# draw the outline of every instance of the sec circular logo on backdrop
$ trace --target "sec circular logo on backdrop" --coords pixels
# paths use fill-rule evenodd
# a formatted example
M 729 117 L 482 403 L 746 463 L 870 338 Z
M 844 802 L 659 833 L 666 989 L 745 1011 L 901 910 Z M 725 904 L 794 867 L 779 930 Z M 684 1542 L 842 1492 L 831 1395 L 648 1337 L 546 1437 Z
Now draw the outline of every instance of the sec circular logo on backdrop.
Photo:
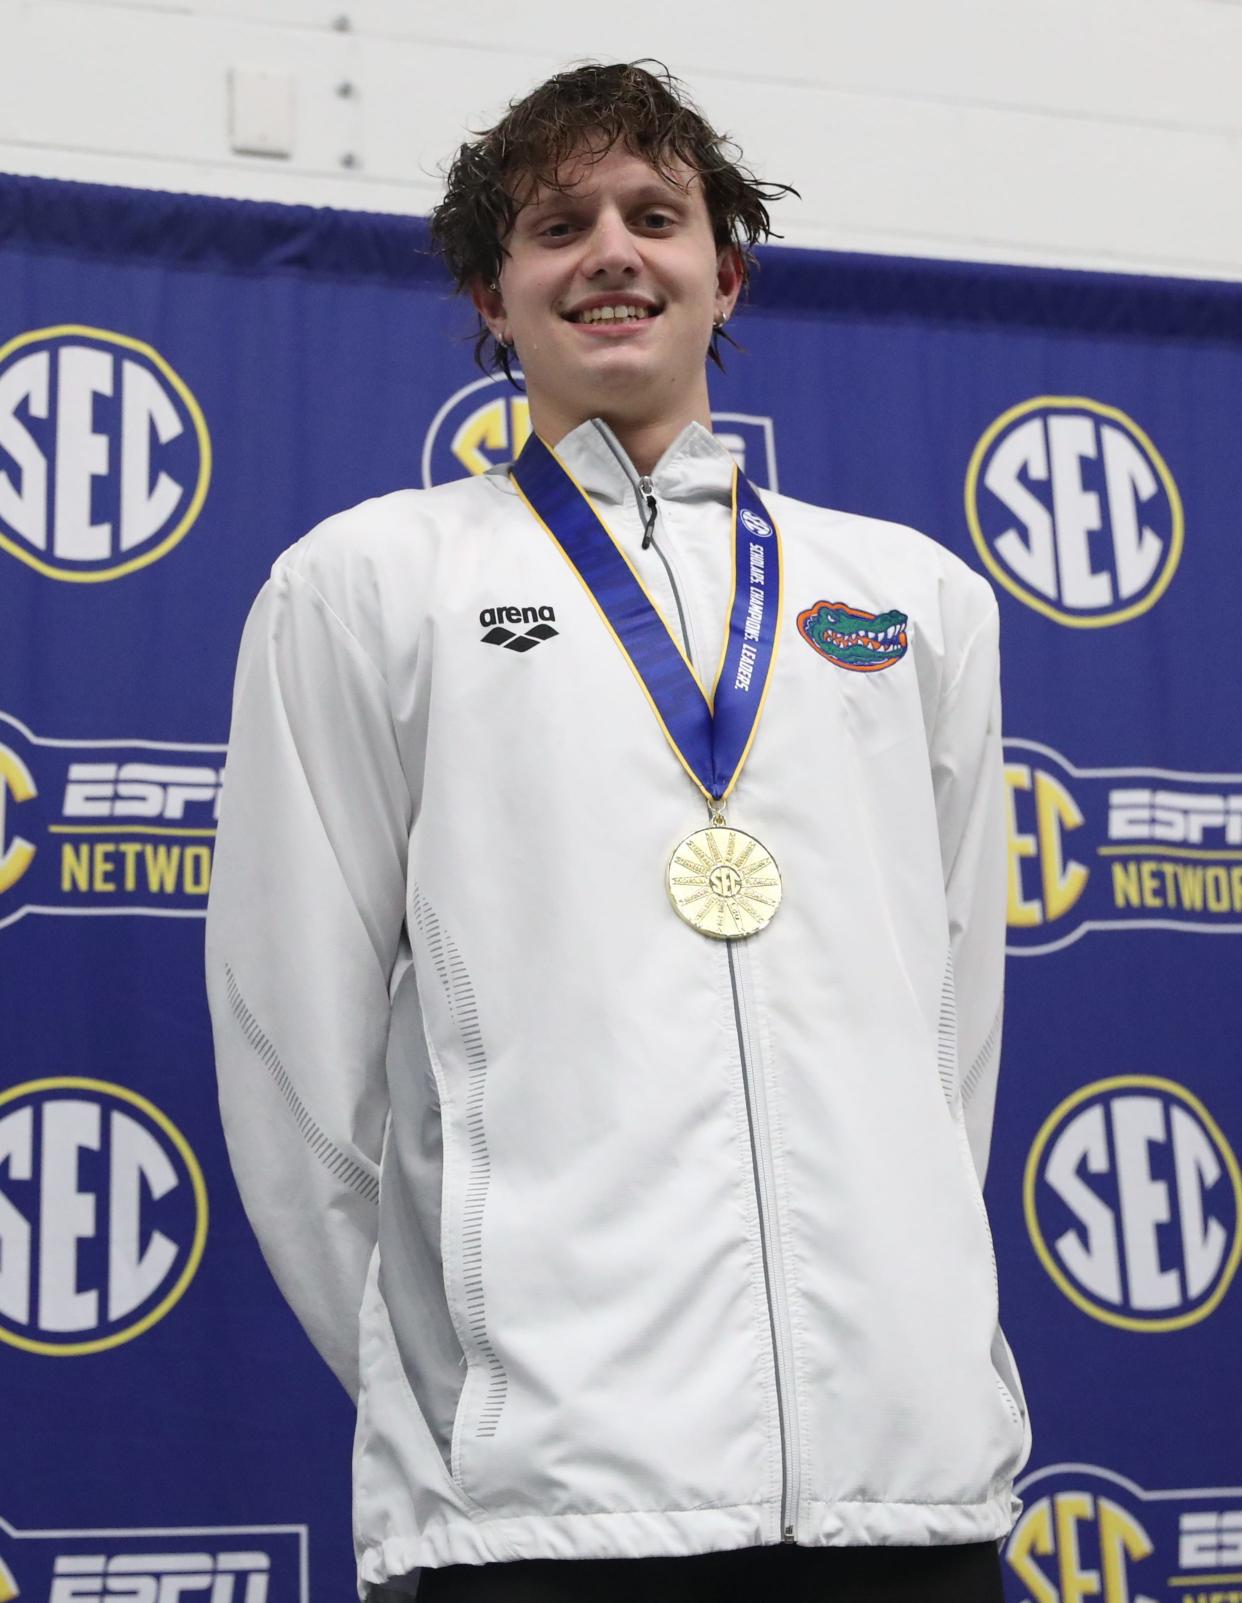
M 1158 1333 L 1184 1328 L 1205 1319 L 1220 1305 L 1242 1257 L 1242 1171 L 1226 1137 L 1203 1103 L 1179 1083 L 1159 1076 L 1118 1075 L 1080 1087 L 1053 1110 L 1035 1137 L 1026 1164 L 1023 1192 L 1025 1220 L 1038 1258 L 1059 1289 L 1078 1308 L 1100 1322 L 1131 1331 Z
M 155 348 L 128 335 L 89 326 L 67 324 L 27 331 L 0 346 L 0 548 L 47 578 L 80 583 L 107 581 L 127 575 L 165 556 L 187 534 L 204 505 L 211 474 L 211 443 L 201 407 L 184 380 Z
M 525 394 L 518 391 L 499 375 L 480 378 L 458 389 L 438 409 L 425 435 L 421 461 L 423 488 L 459 479 L 465 474 L 477 475 L 516 459 L 531 432 L 529 402 Z M 514 378 L 520 383 L 524 380 L 520 370 L 514 369 Z
M 1082 629 L 1125 623 L 1150 609 L 1161 598 L 1176 572 L 1184 539 L 1183 509 L 1176 483 L 1156 445 L 1135 421 L 1119 409 L 1085 397 L 1045 395 L 1028 400 L 1007 410 L 986 428 L 970 457 L 965 486 L 966 519 L 977 551 L 993 578 L 1026 606 L 1063 625 Z
M 164 1112 L 140 1094 L 116 1084 L 85 1077 L 61 1076 L 29 1081 L 0 1092 L 0 1342 L 47 1356 L 77 1356 L 109 1349 L 136 1338 L 162 1319 L 181 1298 L 198 1269 L 205 1245 L 208 1215 L 206 1188 L 201 1168 L 189 1143 Z

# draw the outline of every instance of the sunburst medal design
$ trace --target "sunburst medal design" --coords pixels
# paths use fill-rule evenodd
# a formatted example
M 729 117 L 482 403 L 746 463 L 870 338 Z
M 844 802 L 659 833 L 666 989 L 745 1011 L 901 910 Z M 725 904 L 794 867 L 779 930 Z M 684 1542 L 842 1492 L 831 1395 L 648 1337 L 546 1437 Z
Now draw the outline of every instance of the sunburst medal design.
M 775 861 L 755 837 L 727 825 L 716 824 L 694 831 L 675 848 L 668 865 L 666 883 L 672 905 L 681 918 L 705 936 L 718 939 L 747 937 L 763 929 L 775 914 L 782 896 L 781 878 Z

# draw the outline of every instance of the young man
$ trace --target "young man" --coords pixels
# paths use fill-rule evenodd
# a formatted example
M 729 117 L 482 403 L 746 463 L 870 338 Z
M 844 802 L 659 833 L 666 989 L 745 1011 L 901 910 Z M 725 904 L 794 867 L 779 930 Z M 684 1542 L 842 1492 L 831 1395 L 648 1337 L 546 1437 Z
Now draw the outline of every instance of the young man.
M 383 497 L 329 520 L 279 558 L 244 633 L 208 934 L 208 964 L 226 1134 L 246 1207 L 283 1292 L 359 1406 L 353 1501 L 361 1593 L 441 1600 L 776 1597 L 884 1603 L 1000 1603 L 999 1554 L 1031 1435 L 998 1314 L 983 1194 L 995 1092 L 1001 1003 L 1004 872 L 996 608 L 988 586 L 949 553 L 910 530 L 755 492 L 712 436 L 704 362 L 734 307 L 775 191 L 751 180 L 667 77 L 614 65 L 554 77 L 456 158 L 434 232 L 504 365 L 521 363 L 535 432 L 514 466 L 476 479 Z

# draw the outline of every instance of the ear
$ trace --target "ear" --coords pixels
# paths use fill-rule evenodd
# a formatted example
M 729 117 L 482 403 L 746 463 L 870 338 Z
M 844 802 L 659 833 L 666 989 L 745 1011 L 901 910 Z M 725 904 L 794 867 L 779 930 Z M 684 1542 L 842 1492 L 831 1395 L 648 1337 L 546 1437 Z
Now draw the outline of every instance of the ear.
M 477 275 L 470 283 L 471 300 L 493 336 L 501 344 L 508 343 L 508 325 L 502 296 L 499 288 L 487 283 Z
M 731 244 L 721 248 L 718 253 L 715 310 L 717 320 L 726 320 L 732 313 L 741 290 L 744 278 L 741 253 L 737 246 Z

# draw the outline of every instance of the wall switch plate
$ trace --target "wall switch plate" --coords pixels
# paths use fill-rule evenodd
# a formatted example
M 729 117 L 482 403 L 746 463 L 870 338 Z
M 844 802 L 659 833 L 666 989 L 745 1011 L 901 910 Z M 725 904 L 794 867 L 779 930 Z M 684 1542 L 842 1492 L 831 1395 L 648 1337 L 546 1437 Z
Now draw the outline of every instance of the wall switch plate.
M 247 67 L 233 67 L 230 72 L 230 145 L 235 154 L 288 158 L 293 154 L 294 132 L 294 82 L 290 73 Z

